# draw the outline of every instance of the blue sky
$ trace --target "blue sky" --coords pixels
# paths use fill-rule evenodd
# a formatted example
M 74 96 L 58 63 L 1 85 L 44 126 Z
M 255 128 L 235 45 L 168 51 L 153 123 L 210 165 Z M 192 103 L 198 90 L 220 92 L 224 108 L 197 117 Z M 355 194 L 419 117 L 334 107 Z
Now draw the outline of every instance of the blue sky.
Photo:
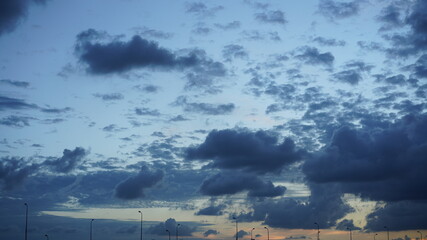
M 351 228 L 357 238 L 371 239 L 377 231 L 383 239 L 387 225 L 393 239 L 416 239 L 427 227 L 426 209 L 427 131 L 426 99 L 427 95 L 427 5 L 425 1 L 377 0 L 347 1 L 330 0 L 284 1 L 242 1 L 32 0 L 4 0 L 0 5 L 0 233 L 1 239 L 16 239 L 24 236 L 25 202 L 30 208 L 29 238 L 40 238 L 48 234 L 51 238 L 72 239 L 88 237 L 90 219 L 95 219 L 94 232 L 98 239 L 133 239 L 139 236 L 139 209 L 144 215 L 143 233 L 145 239 L 167 239 L 166 228 L 175 234 L 177 223 L 183 238 L 229 239 L 233 237 L 237 218 L 243 238 L 249 239 L 252 227 L 257 239 L 266 239 L 265 227 L 269 228 L 272 239 L 316 239 L 316 221 L 321 229 L 322 238 L 335 239 L 347 237 Z

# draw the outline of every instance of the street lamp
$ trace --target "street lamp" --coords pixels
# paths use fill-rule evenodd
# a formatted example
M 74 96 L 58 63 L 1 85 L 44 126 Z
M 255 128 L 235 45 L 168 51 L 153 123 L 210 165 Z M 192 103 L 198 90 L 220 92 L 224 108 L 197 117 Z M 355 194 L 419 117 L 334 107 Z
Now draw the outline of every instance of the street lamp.
M 251 240 L 253 240 L 253 230 L 255 230 L 255 228 L 252 228 L 251 231 Z
M 269 228 L 268 227 L 264 227 L 267 231 L 267 238 L 268 236 L 267 240 L 269 240 Z
M 378 235 L 377 232 L 374 236 L 374 240 L 376 240 L 376 236 Z
M 178 229 L 180 225 L 181 224 L 177 224 L 176 229 L 176 240 L 178 240 Z
M 169 240 L 171 240 L 171 238 L 170 231 L 167 229 L 166 228 L 166 232 L 168 232 Z
M 140 240 L 142 240 L 142 227 L 143 217 L 143 213 L 141 211 L 137 211 L 139 212 L 141 216 L 140 225 Z
M 317 231 L 318 229 L 317 234 L 317 240 L 320 240 L 320 228 L 318 223 L 316 222 L 313 224 L 317 225 Z
M 350 235 L 348 236 L 350 236 L 350 240 L 352 240 L 352 229 L 348 227 L 347 228 L 349 231 Z
M 234 217 L 232 218 L 236 220 L 236 240 L 238 240 L 238 221 L 236 217 Z
M 90 224 L 90 240 L 92 240 L 92 227 L 94 219 L 91 219 Z
M 420 231 L 416 231 L 420 234 L 420 240 L 424 239 L 422 237 L 422 233 Z
M 384 227 L 387 231 L 387 240 L 389 240 L 389 230 L 387 226 L 384 226 Z
M 49 238 L 48 234 L 45 234 L 46 239 L 49 240 Z
M 26 206 L 26 213 L 25 228 L 25 240 L 27 240 L 28 224 L 28 204 L 26 203 L 23 204 Z

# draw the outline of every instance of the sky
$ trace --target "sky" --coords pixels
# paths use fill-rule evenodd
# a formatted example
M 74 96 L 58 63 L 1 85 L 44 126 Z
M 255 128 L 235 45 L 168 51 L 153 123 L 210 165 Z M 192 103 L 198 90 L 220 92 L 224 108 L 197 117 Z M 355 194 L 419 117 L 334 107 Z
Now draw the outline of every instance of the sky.
M 131 0 L 1 0 L 0 5 L 0 240 L 24 239 L 26 202 L 28 207 L 28 239 L 88 239 L 91 225 L 94 239 L 139 239 L 141 218 L 143 239 L 167 240 L 170 236 L 180 239 L 235 239 L 237 226 L 239 239 L 276 240 L 316 239 L 319 226 L 321 239 L 389 240 L 413 240 L 427 237 L 427 21 L 427 0 L 339 0 L 271 1 L 237 0 L 229 1 Z

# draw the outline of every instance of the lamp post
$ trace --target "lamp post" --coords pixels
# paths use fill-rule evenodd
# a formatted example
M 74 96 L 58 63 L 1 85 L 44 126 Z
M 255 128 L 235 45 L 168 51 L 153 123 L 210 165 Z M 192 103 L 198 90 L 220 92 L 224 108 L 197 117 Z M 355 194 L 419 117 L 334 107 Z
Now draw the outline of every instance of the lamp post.
M 374 236 L 374 240 L 376 240 L 376 236 L 378 235 L 377 232 Z
M 420 231 L 416 231 L 420 234 L 420 240 L 424 239 L 422 237 L 422 233 Z
M 349 231 L 349 233 L 350 235 L 349 234 L 350 240 L 352 240 L 352 229 L 348 227 L 347 228 Z
M 251 240 L 253 240 L 253 230 L 256 228 L 252 228 L 251 231 Z
M 236 220 L 236 240 L 238 240 L 238 221 L 236 217 L 234 217 L 232 218 Z
M 176 229 L 176 240 L 178 240 L 178 229 L 180 225 L 181 224 L 177 224 Z
M 317 234 L 317 240 L 320 240 L 320 228 L 318 223 L 316 222 L 313 224 L 317 225 L 317 231 L 318 229 Z
M 49 238 L 48 234 L 45 234 L 46 239 L 49 240 Z
M 27 240 L 28 224 L 28 205 L 29 204 L 25 203 L 24 204 L 26 208 L 26 212 L 25 227 L 25 240 Z
M 137 211 L 139 212 L 141 216 L 140 225 L 140 240 L 144 239 L 142 237 L 142 227 L 143 217 L 143 213 L 141 211 Z
M 269 240 L 269 228 L 268 227 L 264 227 L 267 231 L 267 238 L 268 236 L 267 240 Z
M 387 231 L 387 240 L 389 240 L 389 230 L 387 226 L 384 226 L 384 227 Z
M 171 238 L 170 231 L 167 229 L 166 228 L 166 232 L 168 232 L 169 240 L 171 240 Z
M 90 240 L 92 240 L 92 227 L 94 219 L 91 219 L 90 224 Z

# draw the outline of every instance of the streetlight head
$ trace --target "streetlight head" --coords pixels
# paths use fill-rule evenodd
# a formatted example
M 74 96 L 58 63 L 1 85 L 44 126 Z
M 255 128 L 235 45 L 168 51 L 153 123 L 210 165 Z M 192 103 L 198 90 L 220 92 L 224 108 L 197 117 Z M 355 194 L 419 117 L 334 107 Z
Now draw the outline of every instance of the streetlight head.
M 91 219 L 91 221 L 94 221 L 96 219 Z
M 23 204 L 27 206 L 29 204 L 25 203 Z
M 264 228 L 267 229 L 266 225 Z
M 140 210 L 137 212 L 142 213 Z

